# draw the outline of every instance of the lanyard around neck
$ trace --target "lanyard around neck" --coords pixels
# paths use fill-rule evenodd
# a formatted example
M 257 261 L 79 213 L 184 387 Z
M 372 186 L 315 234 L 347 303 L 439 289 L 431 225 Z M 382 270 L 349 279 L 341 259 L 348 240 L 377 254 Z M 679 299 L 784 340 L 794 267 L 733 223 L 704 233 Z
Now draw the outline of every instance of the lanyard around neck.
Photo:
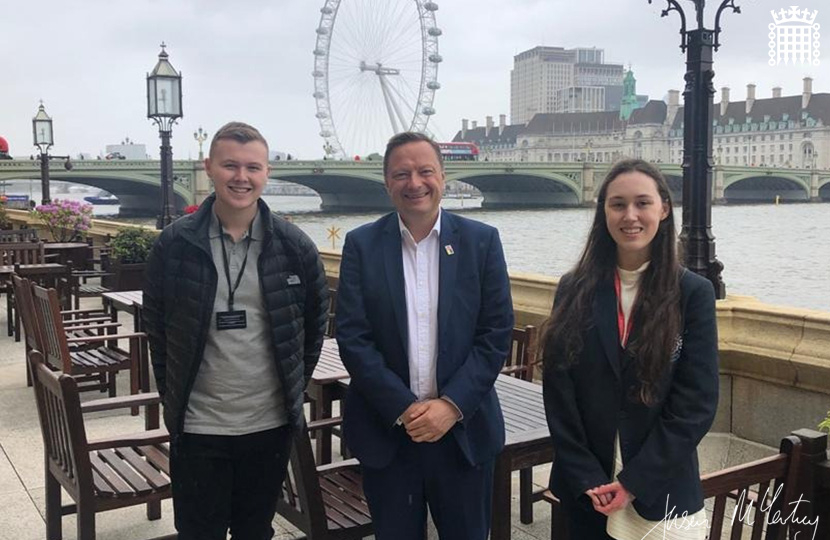
M 252 233 L 253 223 L 253 219 L 249 226 L 244 258 L 235 283 L 232 287 L 231 283 L 229 259 L 225 245 L 225 234 L 223 226 L 217 215 L 217 220 L 220 226 L 220 240 L 222 249 L 224 269 L 228 287 L 228 311 L 233 311 L 234 299 L 234 295 L 240 284 L 246 266 Z
M 633 326 L 633 312 L 629 318 L 628 324 L 625 323 L 625 315 L 622 304 L 621 285 L 621 278 L 618 270 L 615 270 L 614 277 L 614 283 L 617 301 L 617 323 L 621 346 L 625 348 Z

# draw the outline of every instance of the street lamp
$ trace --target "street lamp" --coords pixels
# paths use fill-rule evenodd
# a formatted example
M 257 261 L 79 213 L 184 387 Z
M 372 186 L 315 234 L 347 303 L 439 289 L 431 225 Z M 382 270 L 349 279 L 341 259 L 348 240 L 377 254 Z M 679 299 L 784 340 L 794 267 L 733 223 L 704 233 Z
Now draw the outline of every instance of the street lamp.
M 681 50 L 686 53 L 687 70 L 685 75 L 684 106 L 683 210 L 683 222 L 680 238 L 685 265 L 691 270 L 707 278 L 713 284 L 717 298 L 725 298 L 725 287 L 721 275 L 724 265 L 716 259 L 714 235 L 711 230 L 712 186 L 713 78 L 713 50 L 719 49 L 720 19 L 723 11 L 729 7 L 734 13 L 740 13 L 740 7 L 736 6 L 733 0 L 721 0 L 715 16 L 714 30 L 706 29 L 704 25 L 705 0 L 692 0 L 695 9 L 696 29 L 686 30 L 686 15 L 677 0 L 666 0 L 667 8 L 662 11 L 661 16 L 665 17 L 672 11 L 678 12 L 681 20 Z
M 161 140 L 160 154 L 161 162 L 161 214 L 157 221 L 157 228 L 162 229 L 173 221 L 176 212 L 173 188 L 173 172 L 172 153 L 170 142 L 172 127 L 182 115 L 182 103 L 181 76 L 168 61 L 168 55 L 165 50 L 166 45 L 162 42 L 158 62 L 152 72 L 147 75 L 147 116 L 153 120 L 158 126 Z
M 33 127 L 34 145 L 39 148 L 39 154 L 38 158 L 41 166 L 41 194 L 42 204 L 46 205 L 51 202 L 50 191 L 49 165 L 50 159 L 61 159 L 65 160 L 64 167 L 68 170 L 72 170 L 72 164 L 69 156 L 50 156 L 48 152 L 50 147 L 54 145 L 53 134 L 52 120 L 46 112 L 42 100 L 41 102 L 38 111 L 33 120 Z
M 203 148 L 203 143 L 208 139 L 208 133 L 204 131 L 202 127 L 200 126 L 197 131 L 194 132 L 194 138 L 197 142 L 199 146 L 199 153 L 198 157 L 199 161 L 204 161 Z

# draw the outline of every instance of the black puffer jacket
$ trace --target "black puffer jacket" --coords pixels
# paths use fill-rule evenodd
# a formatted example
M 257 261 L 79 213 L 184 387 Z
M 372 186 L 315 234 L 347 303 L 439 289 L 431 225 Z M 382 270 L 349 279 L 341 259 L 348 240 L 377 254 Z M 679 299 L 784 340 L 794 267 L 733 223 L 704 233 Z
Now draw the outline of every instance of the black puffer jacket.
M 143 323 L 148 336 L 153 369 L 159 393 L 163 396 L 165 425 L 173 437 L 182 432 L 187 402 L 201 363 L 207 334 L 212 318 L 218 275 L 212 259 L 208 232 L 215 195 L 211 195 L 196 213 L 178 220 L 164 230 L 155 244 L 148 261 L 143 294 Z M 303 393 L 319 357 L 327 315 L 328 295 L 324 270 L 314 243 L 297 227 L 273 215 L 266 204 L 260 200 L 259 209 L 266 232 L 258 267 L 260 285 L 272 330 L 274 357 L 282 384 L 290 426 L 299 427 L 303 417 Z M 301 283 L 288 285 L 290 275 L 298 276 Z

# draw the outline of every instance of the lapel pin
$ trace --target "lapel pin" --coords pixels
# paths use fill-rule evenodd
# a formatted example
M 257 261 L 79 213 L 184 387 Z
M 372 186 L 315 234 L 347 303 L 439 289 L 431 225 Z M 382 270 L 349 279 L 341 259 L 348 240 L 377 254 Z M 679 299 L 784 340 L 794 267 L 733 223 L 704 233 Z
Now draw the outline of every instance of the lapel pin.
M 453 255 L 454 253 L 453 247 L 449 244 L 444 246 L 445 252 L 446 250 L 447 255 Z

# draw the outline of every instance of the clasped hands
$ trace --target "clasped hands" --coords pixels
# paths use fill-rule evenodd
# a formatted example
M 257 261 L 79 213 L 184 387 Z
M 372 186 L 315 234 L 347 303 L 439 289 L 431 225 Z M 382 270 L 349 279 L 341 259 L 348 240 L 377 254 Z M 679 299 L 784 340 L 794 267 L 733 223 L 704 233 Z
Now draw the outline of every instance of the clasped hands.
M 412 403 L 401 416 L 401 420 L 407 433 L 414 442 L 435 442 L 441 439 L 453 426 L 458 421 L 459 415 L 458 410 L 450 403 L 443 399 L 437 398 Z
M 634 497 L 620 482 L 617 481 L 590 489 L 585 492 L 590 498 L 593 505 L 594 510 L 607 516 L 609 516 L 613 513 L 624 508 L 633 501 Z

